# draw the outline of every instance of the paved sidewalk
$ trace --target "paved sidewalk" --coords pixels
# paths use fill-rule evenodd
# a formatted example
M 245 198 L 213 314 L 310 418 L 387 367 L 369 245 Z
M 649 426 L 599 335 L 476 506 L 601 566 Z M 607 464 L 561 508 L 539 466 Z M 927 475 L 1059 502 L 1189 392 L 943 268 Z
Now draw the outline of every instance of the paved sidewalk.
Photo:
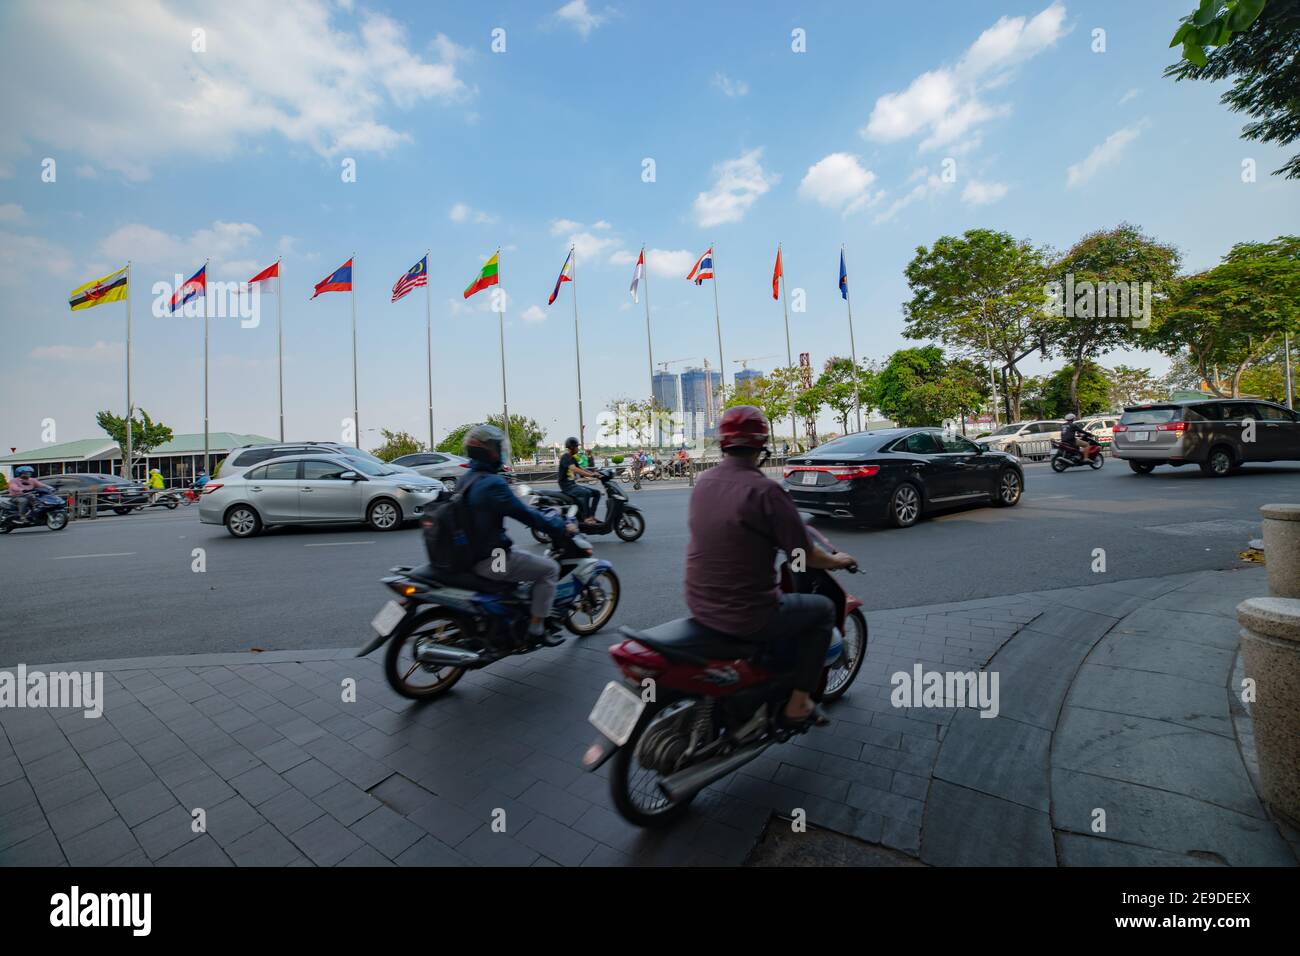
M 872 613 L 870 650 L 857 684 L 833 711 L 834 725 L 774 749 L 698 797 L 692 813 L 668 832 L 646 833 L 623 823 L 610 806 L 605 776 L 581 772 L 578 759 L 594 734 L 585 717 L 612 672 L 609 633 L 505 662 L 466 676 L 447 697 L 420 707 L 395 696 L 383 680 L 377 655 L 358 661 L 351 650 L 200 655 L 58 665 L 58 669 L 104 671 L 106 704 L 103 718 L 55 710 L 0 709 L 0 865 L 586 865 L 739 864 L 769 826 L 803 808 L 809 822 L 939 865 L 1296 864 L 1294 849 L 1260 804 L 1250 777 L 1250 720 L 1229 694 L 1237 641 L 1233 608 L 1240 599 L 1267 591 L 1263 569 L 1191 574 Z M 986 720 L 970 709 L 893 707 L 889 676 L 919 664 L 927 671 L 986 670 L 999 676 L 1000 715 Z M 356 703 L 342 701 L 346 678 L 356 679 Z M 194 810 L 204 810 L 206 828 L 192 825 Z

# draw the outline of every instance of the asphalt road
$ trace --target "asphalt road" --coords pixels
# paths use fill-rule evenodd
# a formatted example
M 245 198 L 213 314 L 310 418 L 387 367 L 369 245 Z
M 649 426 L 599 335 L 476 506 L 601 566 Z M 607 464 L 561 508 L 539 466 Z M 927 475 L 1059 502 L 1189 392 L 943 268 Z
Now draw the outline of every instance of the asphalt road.
M 370 619 L 388 597 L 377 582 L 390 566 L 424 560 L 418 528 L 382 534 L 363 527 L 276 530 L 255 539 L 235 540 L 220 527 L 199 524 L 195 508 L 73 522 L 63 531 L 21 530 L 0 538 L 0 666 L 183 653 L 346 647 L 365 641 Z M 864 573 L 842 579 L 871 608 L 904 607 L 1187 571 L 1237 567 L 1238 554 L 1259 531 L 1258 506 L 1273 501 L 1300 501 L 1300 465 L 1253 466 L 1225 479 L 1204 478 L 1195 468 L 1165 469 L 1140 479 L 1116 461 L 1099 472 L 1075 470 L 1056 476 L 1044 465 L 1027 465 L 1026 495 L 1015 509 L 977 507 L 941 514 L 906 530 L 823 525 L 835 545 L 857 556 Z M 647 626 L 684 613 L 681 584 L 689 488 L 652 484 L 632 496 L 647 516 L 647 534 L 630 545 L 610 536 L 593 539 L 598 553 L 613 562 L 624 585 L 623 599 L 613 625 Z M 1105 550 L 1105 574 L 1092 571 L 1097 547 Z M 203 548 L 206 571 L 193 571 L 195 548 Z M 515 542 L 537 548 L 521 528 Z

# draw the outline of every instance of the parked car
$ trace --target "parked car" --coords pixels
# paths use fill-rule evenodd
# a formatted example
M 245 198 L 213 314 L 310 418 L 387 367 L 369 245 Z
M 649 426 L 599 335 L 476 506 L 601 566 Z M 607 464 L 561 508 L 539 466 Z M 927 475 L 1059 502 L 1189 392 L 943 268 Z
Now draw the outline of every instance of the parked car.
M 1295 412 L 1271 402 L 1241 399 L 1194 400 L 1147 404 L 1126 408 L 1114 431 L 1113 455 L 1128 462 L 1135 474 L 1147 475 L 1159 464 L 1179 466 L 1195 463 L 1208 475 L 1223 476 L 1250 462 L 1300 460 L 1300 419 Z
M 1007 453 L 985 450 L 966 438 L 934 428 L 907 428 L 861 432 L 839 438 L 787 460 L 782 481 L 798 508 L 810 514 L 866 521 L 884 519 L 898 527 L 909 527 L 930 511 L 945 507 L 980 502 L 1010 507 L 1019 501 L 1024 487 L 1024 473 L 1017 458 Z
M 256 465 L 274 458 L 320 452 L 343 455 L 349 458 L 368 462 L 375 465 L 386 465 L 381 459 L 357 447 L 333 442 L 283 442 L 241 446 L 232 449 L 225 459 L 216 467 L 213 477 L 232 477 Z M 396 466 L 397 471 L 415 474 L 412 470 L 403 466 Z
M 75 506 L 77 517 L 89 517 L 91 508 L 91 494 L 97 495 L 94 500 L 96 511 L 111 510 L 120 515 L 129 514 L 134 508 L 148 504 L 148 490 L 146 485 L 140 482 L 128 482 L 115 475 L 96 473 L 66 473 L 43 476 L 39 476 L 39 480 L 64 496 L 75 494 L 79 496 Z
M 1055 440 L 1059 442 L 1064 421 L 1059 420 L 1036 420 L 1005 425 L 977 441 L 980 447 L 990 451 L 1004 452 L 1019 457 L 1047 458 L 1051 452 L 1050 441 Z
M 1113 431 L 1115 426 L 1119 421 L 1120 416 L 1115 414 L 1107 414 L 1109 415 L 1093 416 L 1080 420 L 1078 423 L 1083 429 L 1096 436 L 1100 445 L 1104 448 L 1110 448 L 1113 442 Z
M 390 464 L 407 467 L 425 476 L 440 479 L 449 491 L 454 491 L 457 480 L 464 475 L 470 464 L 470 460 L 463 456 L 441 452 L 424 452 L 397 457 Z
M 420 518 L 427 506 L 438 500 L 445 488 L 439 481 L 388 466 L 321 450 L 313 454 L 276 458 L 210 482 L 199 500 L 200 521 L 207 524 L 223 524 L 233 537 L 248 538 L 271 526 L 367 522 L 375 531 L 390 531 L 401 527 L 404 521 Z

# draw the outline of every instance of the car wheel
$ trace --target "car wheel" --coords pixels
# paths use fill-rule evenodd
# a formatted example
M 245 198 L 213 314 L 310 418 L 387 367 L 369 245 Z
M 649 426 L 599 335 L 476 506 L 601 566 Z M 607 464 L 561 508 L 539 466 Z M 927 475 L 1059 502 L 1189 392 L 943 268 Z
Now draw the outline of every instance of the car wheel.
M 440 479 L 445 487 L 447 494 L 449 495 L 455 491 L 456 485 L 456 478 L 452 477 L 448 477 L 446 478 Z
M 921 515 L 922 508 L 920 492 L 916 485 L 909 482 L 903 482 L 898 485 L 891 496 L 888 516 L 891 524 L 898 528 L 907 528 L 915 524 Z
M 1009 507 L 1017 504 L 1023 492 L 1023 481 L 1019 472 L 1012 468 L 1005 468 L 999 477 L 997 495 L 997 505 L 1004 507 Z
M 236 538 L 248 538 L 256 535 L 262 530 L 262 522 L 257 512 L 251 506 L 239 505 L 231 509 L 227 514 L 225 520 L 225 525 L 229 533 Z
M 1151 462 L 1137 461 L 1130 460 L 1128 464 L 1130 468 L 1135 474 L 1142 475 L 1150 474 L 1154 470 L 1155 464 Z
M 1224 446 L 1217 446 L 1212 448 L 1206 461 L 1200 464 L 1201 472 L 1214 477 L 1221 477 L 1230 473 L 1234 469 L 1235 461 L 1230 449 Z
M 400 507 L 393 500 L 380 498 L 368 507 L 366 519 L 371 528 L 380 532 L 391 531 L 401 526 L 402 521 L 402 515 Z
M 121 515 L 125 515 L 129 514 L 133 510 L 129 507 L 123 507 L 117 506 L 112 509 L 116 514 Z

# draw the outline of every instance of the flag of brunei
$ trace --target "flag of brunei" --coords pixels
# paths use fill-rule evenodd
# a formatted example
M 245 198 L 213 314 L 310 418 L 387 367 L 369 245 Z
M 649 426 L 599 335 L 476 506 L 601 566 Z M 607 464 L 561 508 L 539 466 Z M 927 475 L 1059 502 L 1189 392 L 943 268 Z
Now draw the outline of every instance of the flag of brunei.
M 84 310 L 102 304 L 126 299 L 128 292 L 127 267 L 107 276 L 93 280 L 78 287 L 71 292 L 69 302 L 72 311 Z

